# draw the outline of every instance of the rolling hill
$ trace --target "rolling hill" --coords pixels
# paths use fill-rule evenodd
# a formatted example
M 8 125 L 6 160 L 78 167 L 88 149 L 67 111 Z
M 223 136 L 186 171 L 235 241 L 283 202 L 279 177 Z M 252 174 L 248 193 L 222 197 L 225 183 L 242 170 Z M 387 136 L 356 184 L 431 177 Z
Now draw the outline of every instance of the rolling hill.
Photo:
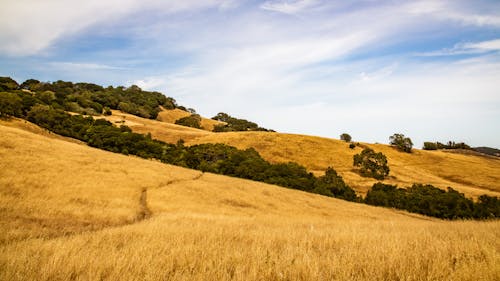
M 431 184 L 444 189 L 450 186 L 469 196 L 476 197 L 482 194 L 500 196 L 500 158 L 486 157 L 479 155 L 468 155 L 439 151 L 428 151 L 416 149 L 410 154 L 400 152 L 387 145 L 362 143 L 354 149 L 349 149 L 347 143 L 339 140 L 310 136 L 267 132 L 237 132 L 215 133 L 142 118 L 117 111 L 113 111 L 113 115 L 104 117 L 113 122 L 126 119 L 125 124 L 138 133 L 151 133 L 154 138 L 168 142 L 174 143 L 182 139 L 189 145 L 205 143 L 224 143 L 242 149 L 253 147 L 267 160 L 274 163 L 292 161 L 303 165 L 310 171 L 318 175 L 324 172 L 328 166 L 333 166 L 351 187 L 363 194 L 377 181 L 370 178 L 361 177 L 352 167 L 353 155 L 358 153 L 365 147 L 369 147 L 386 155 L 391 169 L 390 177 L 383 182 L 403 186 L 409 186 L 415 183 Z
M 169 123 L 175 124 L 176 121 L 181 118 L 186 117 L 191 115 L 192 114 L 188 112 L 177 108 L 169 110 L 162 107 L 157 117 L 157 120 Z M 222 122 L 202 117 L 201 120 L 200 124 L 202 129 L 208 131 L 213 131 L 215 125 L 224 124 L 224 122 Z
M 0 280 L 395 280 L 498 280 L 500 276 L 499 234 L 499 221 L 444 221 L 384 208 L 379 208 L 245 180 L 210 174 L 137 158 L 103 151 L 48 133 L 23 120 L 0 123 L 0 225 Z M 178 129 L 188 135 L 199 133 L 199 137 L 212 137 L 209 132 Z M 126 122 L 139 121 L 125 116 Z M 288 135 L 270 134 L 276 136 L 288 139 Z M 159 122 L 153 126 L 168 126 Z M 137 127 L 149 125 L 138 123 Z

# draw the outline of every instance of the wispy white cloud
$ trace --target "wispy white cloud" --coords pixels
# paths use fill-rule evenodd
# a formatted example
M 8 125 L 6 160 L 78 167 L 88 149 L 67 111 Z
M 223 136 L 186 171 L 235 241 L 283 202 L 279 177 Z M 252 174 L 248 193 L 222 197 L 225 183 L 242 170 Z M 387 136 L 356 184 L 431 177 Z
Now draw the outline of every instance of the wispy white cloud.
M 430 57 L 435 56 L 448 56 L 470 54 L 481 54 L 500 51 L 500 39 L 495 39 L 493 40 L 483 41 L 479 42 L 475 42 L 461 43 L 455 44 L 453 48 L 445 49 L 434 51 L 415 54 L 418 56 L 426 56 Z
M 94 63 L 87 63 L 65 62 L 51 62 L 50 65 L 61 70 L 81 71 L 98 70 L 122 70 L 126 68 L 120 67 L 112 66 L 104 64 Z
M 260 5 L 261 9 L 288 14 L 296 14 L 306 9 L 316 5 L 320 2 L 316 0 L 277 0 L 272 1 L 267 1 Z
M 499 3 L 488 2 L 490 8 L 487 12 L 474 10 L 473 7 L 468 6 L 465 4 L 477 4 L 478 8 L 481 8 L 481 3 L 471 2 L 455 1 L 437 0 L 428 0 L 426 1 L 416 1 L 408 5 L 408 12 L 418 15 L 430 15 L 435 18 L 444 20 L 455 21 L 465 25 L 500 27 L 500 16 L 497 11 L 500 9 Z
M 128 15 L 136 14 L 142 11 L 153 11 L 160 13 L 169 14 L 212 7 L 218 7 L 222 9 L 232 8 L 235 4 L 233 0 L 186 0 L 180 1 L 142 0 L 89 0 L 85 1 L 73 0 L 53 0 L 41 1 L 19 0 L 7 0 L 2 2 L 0 13 L 0 53 L 15 56 L 21 56 L 38 54 L 46 49 L 58 39 L 75 33 L 93 25 L 117 21 L 124 18 Z

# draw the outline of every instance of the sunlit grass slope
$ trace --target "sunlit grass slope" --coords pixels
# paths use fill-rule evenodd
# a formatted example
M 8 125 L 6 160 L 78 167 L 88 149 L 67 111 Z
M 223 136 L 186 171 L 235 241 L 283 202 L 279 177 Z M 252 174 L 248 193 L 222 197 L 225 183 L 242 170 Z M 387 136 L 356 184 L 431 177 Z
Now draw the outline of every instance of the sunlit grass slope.
M 274 163 L 292 161 L 302 164 L 310 171 L 318 175 L 322 174 L 328 166 L 332 166 L 337 170 L 350 186 L 363 194 L 377 181 L 373 179 L 362 177 L 353 168 L 353 155 L 361 152 L 363 148 L 358 146 L 354 149 L 350 149 L 348 144 L 340 140 L 302 135 L 264 132 L 242 132 L 214 133 L 187 127 L 145 119 L 113 110 L 113 115 L 106 117 L 109 121 L 116 122 L 122 120 L 136 132 L 143 133 L 151 133 L 153 137 L 167 142 L 174 143 L 181 139 L 185 140 L 187 145 L 206 143 L 223 143 L 243 149 L 253 147 L 267 160 Z M 500 196 L 500 158 L 458 154 L 441 151 L 424 151 L 415 148 L 411 154 L 400 152 L 387 145 L 361 143 L 365 147 L 370 147 L 377 151 L 383 152 L 387 157 L 391 171 L 390 177 L 383 182 L 398 185 L 402 187 L 418 183 L 430 184 L 445 189 L 450 186 L 464 193 L 468 196 L 476 197 L 482 194 Z
M 106 152 L 16 128 L 0 125 L 0 219 L 2 231 L 0 235 L 0 280 L 498 280 L 500 276 L 500 222 L 447 222 L 387 209 L 368 206 L 245 180 L 209 174 L 131 157 Z
M 412 153 L 403 153 L 387 145 L 377 144 L 361 144 L 365 147 L 370 147 L 377 151 L 383 152 L 387 157 L 391 171 L 390 176 L 385 182 L 402 186 L 409 186 L 415 183 L 431 184 L 441 188 L 452 187 L 473 197 L 484 194 L 500 196 L 500 158 L 458 154 L 441 151 L 426 151 L 414 149 Z M 377 181 L 373 179 L 362 177 L 353 169 L 353 155 L 361 152 L 363 148 L 358 146 L 354 149 L 349 149 L 348 144 L 342 141 L 338 140 L 310 136 L 274 133 L 254 132 L 238 132 L 232 133 L 212 134 L 189 140 L 188 144 L 209 143 L 221 142 L 241 148 L 254 147 L 266 160 L 274 162 L 282 162 L 293 161 L 301 164 L 320 175 L 328 166 L 333 166 L 349 184 L 360 192 L 365 192 Z
M 339 140 L 310 136 L 289 134 L 260 132 L 246 132 L 212 133 L 205 131 L 141 118 L 113 110 L 113 115 L 106 118 L 114 122 L 122 120 L 136 132 L 144 133 L 151 132 L 152 136 L 164 141 L 174 143 L 180 139 L 184 139 L 188 145 L 204 143 L 225 143 L 242 149 L 253 147 L 267 160 L 273 162 L 285 162 L 292 161 L 302 164 L 311 171 L 319 175 L 329 166 L 333 166 L 351 186 L 361 193 L 365 193 L 376 181 L 369 178 L 362 177 L 353 169 L 352 162 L 353 155 L 360 152 L 362 148 L 349 149 L 347 143 Z M 375 144 L 361 144 L 382 152 L 387 156 L 391 170 L 390 177 L 385 182 L 402 186 L 407 186 L 417 183 L 431 184 L 444 189 L 449 186 L 474 197 L 483 194 L 500 196 L 500 159 L 489 157 L 451 153 L 442 151 L 425 151 L 416 149 L 410 154 L 400 152 L 387 145 Z
M 176 121 L 181 118 L 186 117 L 191 115 L 191 113 L 185 111 L 180 109 L 167 110 L 167 109 L 162 108 L 162 110 L 158 115 L 157 120 L 164 122 L 169 123 L 175 124 Z M 215 125 L 222 124 L 224 123 L 222 122 L 202 117 L 201 120 L 200 124 L 203 130 L 212 131 Z

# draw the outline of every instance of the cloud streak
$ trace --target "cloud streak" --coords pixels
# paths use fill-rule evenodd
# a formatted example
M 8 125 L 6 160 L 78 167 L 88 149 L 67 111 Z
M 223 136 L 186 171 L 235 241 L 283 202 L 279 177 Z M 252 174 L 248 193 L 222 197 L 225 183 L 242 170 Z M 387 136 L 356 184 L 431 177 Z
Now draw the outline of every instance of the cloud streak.
M 0 13 L 0 40 L 7 43 L 0 46 L 0 61 L 16 67 L 16 76 L 30 78 L 38 73 L 43 77 L 110 84 L 136 84 L 146 89 L 161 91 L 207 116 L 212 116 L 221 111 L 259 122 L 263 126 L 285 131 L 335 137 L 346 131 L 359 140 L 387 142 L 387 136 L 400 131 L 409 135 L 416 142 L 436 138 L 469 141 L 473 144 L 500 146 L 500 136 L 489 133 L 500 129 L 494 121 L 500 119 L 499 107 L 500 47 L 499 4 L 493 1 L 402 1 L 372 1 L 366 0 L 337 2 L 317 0 L 269 1 L 188 0 L 184 1 L 134 0 L 77 2 L 52 0 L 26 8 L 28 1 L 10 1 Z M 15 15 L 24 12 L 23 23 Z M 32 62 L 39 67 L 34 70 L 28 67 Z M 478 123 L 490 129 L 480 130 Z

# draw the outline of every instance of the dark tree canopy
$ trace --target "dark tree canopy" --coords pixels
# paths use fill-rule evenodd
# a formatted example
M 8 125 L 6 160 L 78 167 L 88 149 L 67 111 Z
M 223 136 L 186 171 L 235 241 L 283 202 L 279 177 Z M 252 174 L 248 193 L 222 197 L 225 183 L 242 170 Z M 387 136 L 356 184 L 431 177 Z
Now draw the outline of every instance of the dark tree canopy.
M 348 134 L 346 133 L 344 133 L 340 135 L 340 139 L 346 142 L 350 142 L 352 139 L 352 137 Z
M 201 129 L 201 123 L 200 125 L 201 119 L 200 115 L 196 114 L 192 114 L 189 116 L 187 116 L 179 119 L 175 121 L 175 124 L 194 128 Z
M 411 151 L 413 144 L 410 138 L 406 137 L 402 134 L 401 134 L 398 133 L 391 136 L 390 137 L 390 144 L 398 149 L 398 150 L 403 151 L 409 153 L 411 153 Z
M 381 180 L 388 176 L 390 170 L 388 164 L 386 156 L 380 152 L 376 153 L 373 149 L 366 148 L 359 154 L 354 155 L 353 160 L 353 165 L 356 167 L 360 167 L 360 175 L 367 177 L 372 177 Z
M 18 89 L 19 87 L 18 83 L 16 81 L 9 77 L 0 77 L 0 91 L 9 91 Z
M 11 116 L 21 117 L 23 112 L 22 110 L 23 106 L 22 103 L 22 99 L 17 95 L 13 93 L 5 92 L 0 92 L 0 117 L 4 117 Z
M 226 124 L 215 125 L 213 131 L 216 132 L 220 132 L 241 131 L 273 131 L 258 126 L 256 123 L 248 121 L 249 120 L 235 118 L 225 113 L 222 112 L 211 118 L 214 120 L 220 121 Z

